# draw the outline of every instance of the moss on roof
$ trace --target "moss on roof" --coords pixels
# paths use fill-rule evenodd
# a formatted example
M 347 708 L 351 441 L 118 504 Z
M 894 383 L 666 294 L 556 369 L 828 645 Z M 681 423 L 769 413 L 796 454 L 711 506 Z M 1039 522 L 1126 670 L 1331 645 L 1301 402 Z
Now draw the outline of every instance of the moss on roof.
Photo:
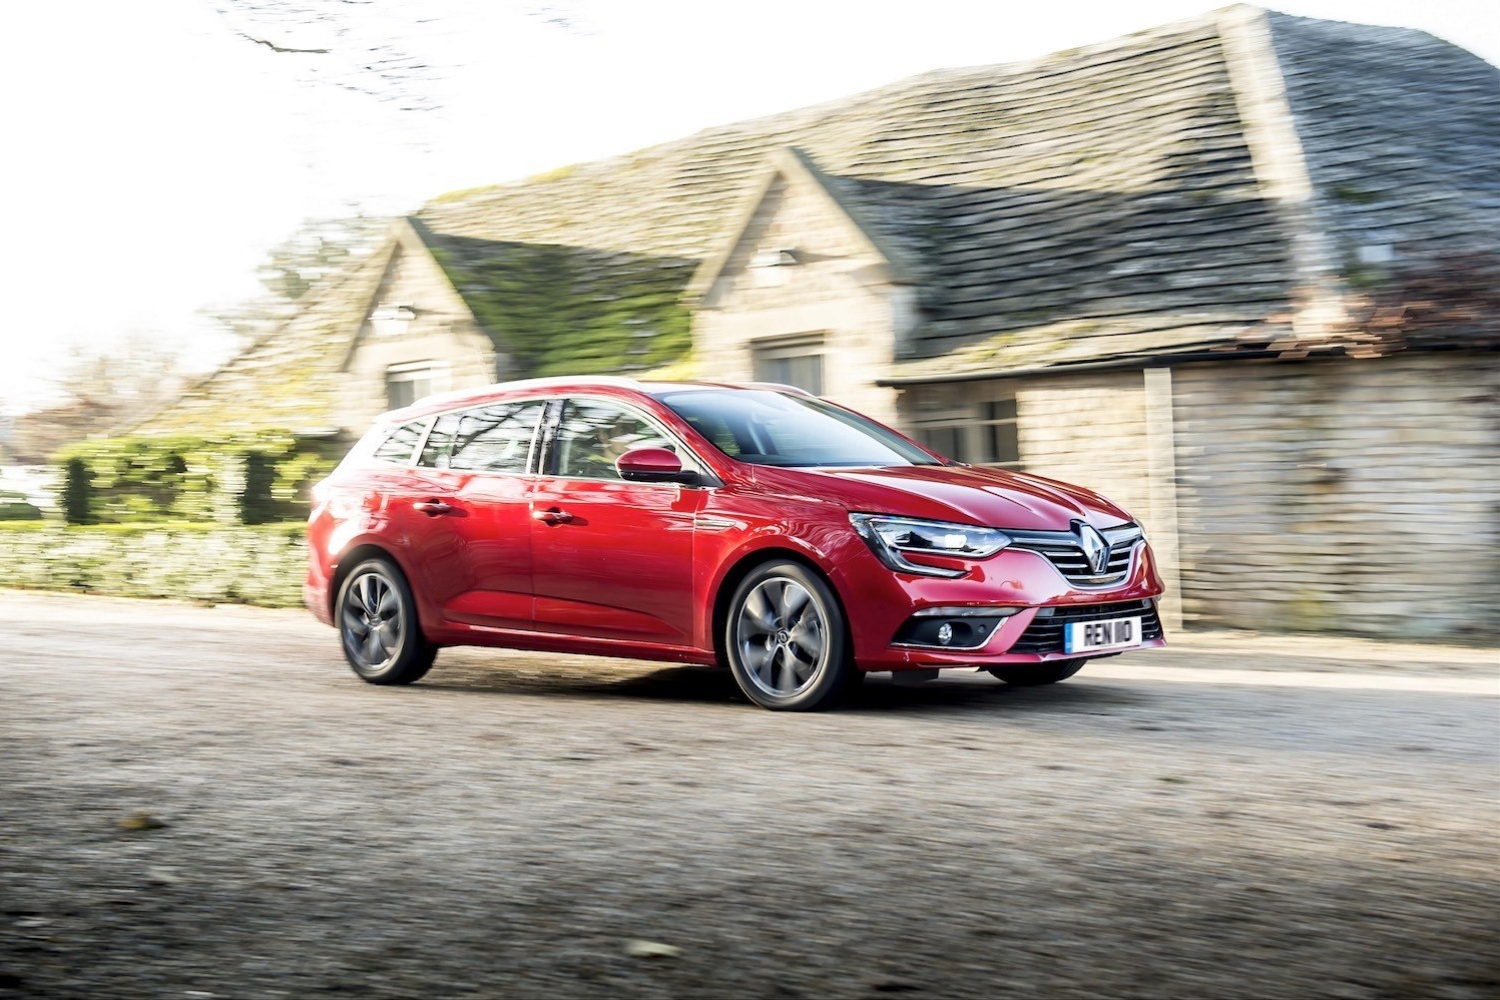
M 414 227 L 496 346 L 527 376 L 627 372 L 660 366 L 680 359 L 690 348 L 690 314 L 682 300 L 682 290 L 696 266 L 697 261 L 607 252 L 558 245 L 492 241 L 432 234 L 414 219 Z

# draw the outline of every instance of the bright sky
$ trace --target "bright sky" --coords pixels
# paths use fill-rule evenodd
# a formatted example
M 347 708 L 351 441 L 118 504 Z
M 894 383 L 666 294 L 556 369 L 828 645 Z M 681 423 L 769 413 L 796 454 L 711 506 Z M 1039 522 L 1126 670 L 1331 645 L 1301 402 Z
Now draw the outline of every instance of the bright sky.
M 0 253 L 5 322 L 0 327 L 0 413 L 35 405 L 49 394 L 48 373 L 72 344 L 104 350 L 132 332 L 184 346 L 200 365 L 212 364 L 225 350 L 201 310 L 255 294 L 254 267 L 265 251 L 309 216 L 410 210 L 436 193 L 520 177 L 565 164 L 623 152 L 722 123 L 832 99 L 935 68 L 1022 60 L 1202 13 L 1218 0 L 1143 0 L 1038 4 L 977 0 L 760 0 L 754 3 L 698 0 L 554 0 L 549 4 L 501 0 L 424 0 L 416 5 L 432 22 L 413 27 L 410 48 L 451 67 L 434 87 L 441 112 L 404 113 L 364 95 L 299 81 L 322 56 L 280 55 L 235 36 L 210 0 L 51 0 L 5 6 L 0 23 L 10 43 L 0 66 L 4 150 L 0 179 L 11 234 Z M 1500 4 L 1487 0 L 1285 0 L 1278 10 L 1309 16 L 1423 28 L 1500 64 Z M 547 23 L 546 6 L 571 16 L 572 29 Z

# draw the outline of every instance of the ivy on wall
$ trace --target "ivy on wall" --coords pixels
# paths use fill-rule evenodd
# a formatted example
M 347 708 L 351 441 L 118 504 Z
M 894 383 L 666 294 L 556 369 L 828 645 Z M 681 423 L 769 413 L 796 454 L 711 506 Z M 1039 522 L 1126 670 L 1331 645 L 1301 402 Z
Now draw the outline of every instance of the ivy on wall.
M 656 368 L 684 358 L 691 344 L 691 315 L 681 296 L 697 261 L 585 250 L 581 248 L 434 237 L 429 244 L 433 255 L 463 296 L 479 322 L 524 375 L 537 376 L 618 373 Z

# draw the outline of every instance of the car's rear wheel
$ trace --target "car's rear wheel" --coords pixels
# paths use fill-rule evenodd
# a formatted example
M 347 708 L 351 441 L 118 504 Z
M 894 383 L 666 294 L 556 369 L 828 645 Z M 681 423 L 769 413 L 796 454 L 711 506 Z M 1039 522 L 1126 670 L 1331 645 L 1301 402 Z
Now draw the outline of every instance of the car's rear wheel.
M 997 678 L 1013 686 L 1041 686 L 1056 683 L 1075 675 L 1088 661 L 1086 657 L 1077 659 L 987 668 L 988 672 Z
M 788 560 L 778 560 L 756 567 L 739 583 L 729 604 L 724 645 L 730 670 L 743 693 L 756 704 L 775 710 L 811 711 L 829 707 L 840 699 L 854 680 L 856 671 L 848 654 L 843 613 L 829 585 L 805 566 Z
M 362 562 L 351 571 L 341 585 L 337 602 L 337 622 L 345 657 L 356 674 L 367 682 L 384 685 L 410 684 L 424 676 L 432 666 L 437 649 L 422 635 L 411 590 L 399 569 L 385 559 L 376 558 Z

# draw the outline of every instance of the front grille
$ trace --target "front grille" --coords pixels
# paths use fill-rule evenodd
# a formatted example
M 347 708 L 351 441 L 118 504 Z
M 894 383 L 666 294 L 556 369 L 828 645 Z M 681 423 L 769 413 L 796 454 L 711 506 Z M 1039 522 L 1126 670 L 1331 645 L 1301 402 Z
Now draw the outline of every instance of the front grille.
M 1064 652 L 1064 626 L 1073 623 L 1141 616 L 1141 638 L 1145 640 L 1160 639 L 1163 634 L 1159 617 L 1151 599 L 1119 603 L 1061 606 L 1040 609 L 1032 622 L 1008 652 L 1042 654 Z
M 1110 556 L 1104 572 L 1099 574 L 1093 573 L 1078 537 L 1075 532 L 1012 532 L 1011 547 L 1035 552 L 1048 560 L 1071 585 L 1083 587 L 1109 586 L 1121 582 L 1129 572 L 1135 546 L 1142 536 L 1139 528 L 1134 525 L 1126 525 L 1102 532 L 1110 547 Z

